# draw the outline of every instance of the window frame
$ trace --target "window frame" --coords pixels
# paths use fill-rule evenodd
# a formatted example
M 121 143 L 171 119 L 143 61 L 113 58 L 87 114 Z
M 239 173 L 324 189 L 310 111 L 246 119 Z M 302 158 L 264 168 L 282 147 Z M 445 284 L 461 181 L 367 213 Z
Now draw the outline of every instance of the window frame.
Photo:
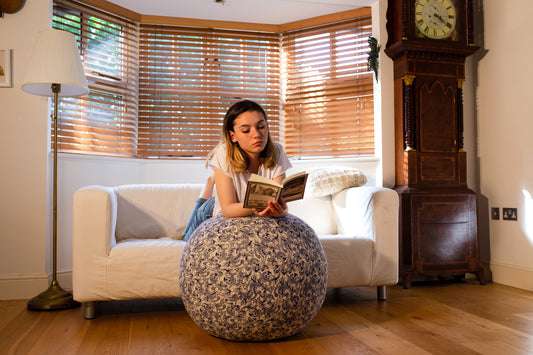
M 138 24 L 132 21 L 75 1 L 61 0 L 53 0 L 53 27 L 73 33 L 76 37 L 89 88 L 88 96 L 72 98 L 64 98 L 60 101 L 58 111 L 58 150 L 62 152 L 85 154 L 131 157 L 135 156 L 137 136 L 137 118 Z M 105 47 L 110 43 L 115 45 L 110 49 Z M 116 61 L 109 61 L 115 55 Z
M 124 82 L 127 87 L 134 92 L 132 96 L 133 107 L 125 109 L 129 115 L 133 114 L 135 119 L 129 121 L 124 125 L 130 134 L 130 140 L 125 144 L 129 147 L 125 149 L 108 148 L 104 149 L 96 149 L 90 146 L 83 150 L 73 150 L 67 145 L 61 143 L 61 136 L 59 150 L 65 152 L 98 155 L 120 156 L 132 158 L 145 158 L 154 156 L 138 154 L 139 138 L 139 88 L 140 84 L 139 77 L 140 64 L 139 59 L 140 26 L 156 24 L 157 25 L 174 25 L 192 27 L 208 27 L 211 22 L 218 28 L 234 31 L 236 27 L 247 31 L 261 30 L 280 34 L 304 28 L 311 28 L 328 23 L 334 23 L 341 19 L 363 16 L 371 16 L 371 8 L 362 8 L 337 14 L 327 15 L 307 20 L 277 26 L 239 23 L 225 23 L 221 21 L 196 20 L 192 19 L 171 19 L 140 15 L 119 7 L 107 5 L 98 1 L 85 1 L 83 4 L 74 0 L 54 0 L 54 7 L 58 5 L 82 6 L 114 19 L 118 18 L 130 22 L 137 31 L 137 38 L 132 40 L 134 51 L 133 55 L 136 68 L 134 75 Z M 331 155 L 326 154 L 310 155 L 289 152 L 290 157 L 313 158 L 342 158 L 375 157 L 375 139 L 372 138 L 372 152 L 358 155 L 347 154 Z M 99 88 L 107 88 L 106 84 L 115 79 L 103 75 L 94 75 L 87 73 L 90 91 L 92 82 Z M 90 97 L 78 99 L 67 98 L 64 102 L 73 106 L 78 106 L 80 118 L 92 101 Z M 164 155 L 154 155 L 160 158 L 168 157 L 180 159 L 205 157 L 205 152 L 199 155 L 178 156 L 174 154 Z M 268 112 L 270 124 L 274 124 L 276 118 L 282 115 L 282 109 Z M 85 139 L 89 141 L 106 134 L 102 131 L 95 131 L 95 133 L 87 133 Z M 281 138 L 282 142 L 286 139 L 284 132 L 274 132 L 275 139 Z M 117 145 L 124 144 L 120 137 L 111 140 L 111 145 Z M 231 102 L 227 102 L 225 106 L 220 108 L 225 112 Z M 218 121 L 220 122 L 224 114 L 220 112 Z M 373 88 L 373 80 L 368 84 Z M 59 124 L 61 130 L 63 117 Z M 285 117 L 279 123 L 284 124 Z M 207 145 L 212 146 L 213 140 Z M 61 111 L 60 118 L 64 116 Z

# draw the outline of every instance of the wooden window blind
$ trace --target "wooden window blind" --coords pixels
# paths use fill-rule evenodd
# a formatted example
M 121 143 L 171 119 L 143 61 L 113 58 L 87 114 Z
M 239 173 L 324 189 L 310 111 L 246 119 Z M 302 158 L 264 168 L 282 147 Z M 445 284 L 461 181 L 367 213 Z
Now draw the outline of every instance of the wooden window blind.
M 242 99 L 254 100 L 263 106 L 267 114 L 271 134 L 275 140 L 279 140 L 280 88 L 279 34 L 181 27 L 177 26 L 141 24 L 140 35 L 139 120 L 138 155 L 145 157 L 204 157 L 220 140 L 220 134 L 224 115 L 231 104 Z
M 59 151 L 122 156 L 135 156 L 137 133 L 138 50 L 138 25 L 133 22 L 75 1 L 67 0 L 54 0 L 53 13 L 53 27 L 75 33 L 89 85 L 89 92 L 87 96 L 79 98 L 61 98 L 59 108 L 58 135 Z
M 373 74 L 366 68 L 369 49 L 368 39 L 372 32 L 370 10 L 369 14 L 356 19 L 283 33 L 282 38 L 282 75 L 284 79 L 282 117 L 283 144 L 288 156 L 310 157 L 343 156 L 374 156 L 373 84 Z

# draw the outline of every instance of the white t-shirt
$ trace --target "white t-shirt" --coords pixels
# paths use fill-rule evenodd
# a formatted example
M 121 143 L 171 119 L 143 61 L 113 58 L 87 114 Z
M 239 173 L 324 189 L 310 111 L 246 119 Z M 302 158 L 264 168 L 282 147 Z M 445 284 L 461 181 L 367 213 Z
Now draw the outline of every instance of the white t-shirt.
M 235 190 L 237 194 L 237 199 L 240 203 L 243 201 L 248 181 L 251 175 L 249 172 L 236 172 L 230 167 L 226 158 L 226 149 L 225 144 L 221 144 L 216 149 L 208 163 L 210 167 L 217 168 L 219 169 L 232 179 Z M 270 179 L 273 179 L 285 173 L 292 165 L 282 147 L 279 143 L 275 143 L 279 153 L 278 160 L 278 164 L 270 168 L 265 168 L 262 164 L 259 168 L 257 174 Z M 213 215 L 217 215 L 222 213 L 219 201 L 215 198 L 215 205 Z

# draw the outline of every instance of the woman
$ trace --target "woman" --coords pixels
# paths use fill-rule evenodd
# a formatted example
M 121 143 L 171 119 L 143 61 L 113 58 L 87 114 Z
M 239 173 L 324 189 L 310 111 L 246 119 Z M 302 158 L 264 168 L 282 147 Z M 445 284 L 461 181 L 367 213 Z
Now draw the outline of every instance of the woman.
M 208 166 L 214 169 L 214 179 L 210 176 L 195 206 L 184 237 L 186 241 L 198 225 L 210 216 L 210 210 L 203 205 L 214 204 L 213 215 L 221 214 L 226 218 L 246 216 L 253 214 L 265 217 L 280 217 L 287 214 L 287 206 L 282 198 L 278 201 L 270 202 L 265 209 L 251 209 L 243 208 L 243 202 L 248 181 L 252 173 L 260 175 L 281 183 L 286 175 L 286 171 L 292 166 L 281 145 L 272 141 L 268 127 L 265 111 L 259 104 L 249 100 L 245 100 L 236 103 L 230 107 L 225 116 L 223 125 L 221 142 L 208 154 Z M 213 179 L 218 197 L 208 199 L 213 190 Z

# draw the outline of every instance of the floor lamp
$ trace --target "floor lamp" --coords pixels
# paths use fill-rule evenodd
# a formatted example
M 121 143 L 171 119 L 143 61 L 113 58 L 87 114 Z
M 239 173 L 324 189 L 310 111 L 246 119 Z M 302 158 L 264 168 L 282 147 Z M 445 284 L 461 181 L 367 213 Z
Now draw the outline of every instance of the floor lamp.
M 53 97 L 54 107 L 52 118 L 53 122 L 53 279 L 48 289 L 30 300 L 27 305 L 28 309 L 35 310 L 56 310 L 76 307 L 80 304 L 73 300 L 72 294 L 62 289 L 57 280 L 57 190 L 58 106 L 59 97 L 72 97 L 86 95 L 88 91 L 88 86 L 81 61 L 77 43 L 74 35 L 62 30 L 51 29 L 39 31 L 26 73 L 26 79 L 22 86 L 22 90 L 31 94 L 49 97 Z

